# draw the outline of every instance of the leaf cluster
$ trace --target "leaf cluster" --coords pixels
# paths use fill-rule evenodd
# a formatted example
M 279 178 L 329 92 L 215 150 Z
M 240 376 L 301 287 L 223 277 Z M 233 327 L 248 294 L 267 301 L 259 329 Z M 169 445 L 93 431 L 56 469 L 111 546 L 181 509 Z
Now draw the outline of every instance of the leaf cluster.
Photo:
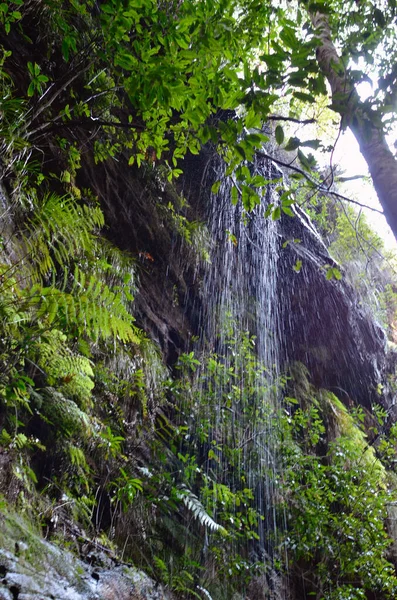
M 373 448 L 369 446 L 362 431 L 340 402 L 330 393 L 323 394 L 320 401 L 321 413 L 318 408 L 297 409 L 287 420 L 281 454 L 282 465 L 279 482 L 284 500 L 281 505 L 287 516 L 285 544 L 288 551 L 291 569 L 297 573 L 310 565 L 310 575 L 305 575 L 305 593 L 320 594 L 322 598 L 332 600 L 349 597 L 358 599 L 369 593 L 381 594 L 382 598 L 394 598 L 397 581 L 393 566 L 387 561 L 387 551 L 391 542 L 384 527 L 388 503 L 392 501 L 393 492 L 388 489 L 385 483 L 386 472 L 376 456 Z M 325 454 L 318 456 L 318 448 L 324 448 L 324 425 L 320 414 L 332 410 L 332 418 L 340 432 L 336 439 L 327 441 Z

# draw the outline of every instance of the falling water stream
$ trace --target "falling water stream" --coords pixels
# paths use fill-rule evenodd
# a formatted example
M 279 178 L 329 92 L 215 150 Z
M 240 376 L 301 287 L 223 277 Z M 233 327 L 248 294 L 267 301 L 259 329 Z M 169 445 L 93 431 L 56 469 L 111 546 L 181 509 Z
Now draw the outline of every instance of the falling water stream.
M 272 185 L 267 186 L 260 204 L 248 214 L 239 202 L 233 206 L 231 199 L 232 178 L 224 176 L 224 166 L 218 158 L 209 165 L 208 179 L 221 181 L 220 190 L 209 198 L 207 221 L 212 244 L 211 263 L 205 274 L 202 290 L 201 334 L 197 346 L 198 352 L 222 358 L 223 375 L 207 383 L 205 371 L 198 375 L 200 389 L 194 410 L 200 415 L 197 421 L 211 420 L 207 445 L 212 459 L 205 462 L 207 476 L 235 491 L 242 488 L 252 489 L 252 502 L 259 517 L 254 536 L 245 549 L 249 561 L 262 563 L 271 569 L 278 538 L 275 501 L 277 464 L 274 421 L 280 401 L 278 385 L 280 374 L 280 327 L 278 285 L 280 236 L 278 232 L 278 222 L 264 216 L 268 202 L 279 202 Z M 252 176 L 258 174 L 270 180 L 280 176 L 272 172 L 272 165 L 262 158 L 250 166 Z M 238 467 L 234 468 L 229 454 L 234 451 L 238 454 Z M 244 482 L 237 480 L 240 473 L 244 473 Z M 214 495 L 219 494 L 219 486 L 214 486 Z M 237 519 L 242 509 L 236 505 Z M 209 396 L 210 387 L 211 402 L 203 399 Z M 212 516 L 216 521 L 217 515 L 215 508 Z M 245 389 L 240 394 L 237 388 Z
M 228 177 L 224 177 L 222 166 L 218 164 L 215 176 L 222 181 L 218 194 L 211 194 L 208 220 L 213 247 L 211 258 L 211 267 L 207 273 L 204 287 L 206 299 L 202 329 L 208 339 L 223 345 L 225 319 L 233 319 L 235 331 L 248 331 L 257 338 L 255 342 L 258 359 L 268 366 L 277 369 L 279 362 L 278 351 L 279 343 L 277 290 L 279 239 L 276 222 L 264 216 L 266 206 L 269 201 L 277 201 L 276 195 L 269 185 L 263 196 L 262 203 L 248 214 L 239 203 L 234 206 L 231 202 L 231 189 L 234 182 Z M 271 169 L 264 159 L 257 159 L 252 175 L 259 174 L 271 180 Z
M 193 363 L 194 383 L 182 397 L 180 414 L 186 433 L 184 447 L 196 459 L 197 471 L 189 480 L 189 490 L 202 504 L 213 522 L 200 520 L 206 532 L 199 540 L 204 545 L 199 561 L 204 567 L 203 586 L 224 580 L 225 589 L 231 579 L 230 589 L 243 589 L 243 580 L 257 584 L 260 594 L 248 590 L 248 597 L 284 600 L 288 597 L 287 516 L 285 507 L 289 499 L 283 491 L 282 444 L 288 410 L 283 401 L 284 372 L 290 368 L 291 378 L 284 388 L 288 396 L 295 394 L 295 377 L 307 369 L 313 386 L 334 391 L 346 402 L 370 406 L 382 377 L 385 361 L 383 330 L 361 306 L 357 295 L 344 278 L 329 278 L 327 269 L 337 266 L 307 215 L 299 207 L 291 206 L 294 215 L 282 214 L 279 221 L 265 216 L 267 207 L 280 203 L 278 188 L 281 172 L 269 161 L 258 157 L 247 166 L 252 177 L 259 175 L 271 183 L 264 187 L 261 202 L 250 212 L 245 211 L 241 202 L 232 203 L 234 176 L 226 176 L 225 167 L 218 155 L 206 161 L 206 177 L 202 175 L 207 156 L 203 155 L 191 169 L 190 188 L 199 182 L 191 195 L 203 212 L 211 240 L 210 263 L 197 274 L 193 315 L 199 314 L 198 337 L 190 357 L 199 358 Z M 228 532 L 227 541 L 215 548 L 218 538 L 212 535 L 218 523 Z M 229 600 L 228 590 L 213 595 Z M 221 570 L 224 564 L 231 568 L 229 572 Z

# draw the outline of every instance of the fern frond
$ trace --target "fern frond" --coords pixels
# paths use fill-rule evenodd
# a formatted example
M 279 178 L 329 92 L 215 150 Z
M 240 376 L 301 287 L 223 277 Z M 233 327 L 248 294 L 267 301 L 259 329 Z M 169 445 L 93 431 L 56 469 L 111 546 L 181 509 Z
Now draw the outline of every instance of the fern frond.
M 68 323 L 78 328 L 80 334 L 84 333 L 94 341 L 111 337 L 116 337 L 125 342 L 131 342 L 139 344 L 140 340 L 139 330 L 135 326 L 133 317 L 126 308 L 121 295 L 115 293 L 106 285 L 99 281 L 95 277 L 91 277 L 88 281 L 87 289 L 80 286 L 75 286 L 71 294 L 58 289 L 54 286 L 46 287 L 35 286 L 30 292 L 25 293 L 27 304 L 36 318 L 46 319 L 49 324 L 56 322 L 63 322 L 66 330 Z
M 212 518 L 206 511 L 202 504 L 196 495 L 183 485 L 178 493 L 179 499 L 183 502 L 188 509 L 199 522 L 210 530 L 219 532 L 225 534 L 227 533 L 225 528 L 219 524 L 215 522 Z
M 90 404 L 91 398 L 91 393 L 94 386 L 93 379 L 94 375 L 91 361 L 86 357 L 73 352 L 66 344 L 67 337 L 55 328 L 42 336 L 33 346 L 34 357 L 36 364 L 47 374 L 47 380 L 50 385 L 56 385 L 63 395 L 69 396 L 75 399 L 84 405 Z
M 89 471 L 89 467 L 87 462 L 86 457 L 82 449 L 74 445 L 69 443 L 67 446 L 67 451 L 69 455 L 71 463 L 76 467 L 81 470 L 87 472 Z
M 167 584 L 169 580 L 169 571 L 167 566 L 165 562 L 160 558 L 156 556 L 154 556 L 152 560 L 154 565 L 157 570 L 162 581 Z
M 132 300 L 136 290 L 135 271 L 135 259 L 127 252 L 118 248 L 104 238 L 100 238 L 100 245 L 98 248 L 97 259 L 95 264 L 97 271 L 101 273 L 102 277 L 110 288 L 117 290 L 123 289 L 124 295 L 129 296 L 126 300 Z
M 81 205 L 70 195 L 62 196 L 52 193 L 45 196 L 41 202 L 36 198 L 31 199 L 35 209 L 33 216 L 27 219 L 26 228 L 22 235 L 18 251 L 20 261 L 25 264 L 25 270 L 29 270 L 29 275 L 33 280 L 40 281 L 49 276 L 51 272 L 61 269 L 71 264 L 72 260 L 84 256 L 94 255 L 97 243 L 93 234 L 104 225 L 104 215 L 98 206 L 91 206 Z
M 40 412 L 47 420 L 61 431 L 67 436 L 82 435 L 89 437 L 93 436 L 95 433 L 94 425 L 88 414 L 79 408 L 77 404 L 52 387 L 46 387 L 41 392 L 44 398 Z
M 139 343 L 140 336 L 130 312 L 134 289 L 134 271 L 132 259 L 95 234 L 104 224 L 104 216 L 99 206 L 82 205 L 71 195 L 62 196 L 52 193 L 45 196 L 42 201 L 32 196 L 31 205 L 35 207 L 34 214 L 27 219 L 24 232 L 19 235 L 19 242 L 15 249 L 16 259 L 8 274 L 8 281 L 18 271 L 20 292 L 24 295 L 25 306 L 33 319 L 44 320 L 48 326 L 52 324 L 67 331 L 69 326 L 80 335 L 84 333 L 93 341 L 114 337 L 124 342 Z M 29 282 L 34 283 L 29 291 Z M 48 285 L 51 276 L 53 283 Z
M 0 264 L 0 319 L 2 331 L 8 335 L 12 336 L 16 334 L 16 324 L 28 320 L 29 316 L 28 312 L 24 306 L 22 306 L 22 294 L 14 276 L 10 274 L 10 265 Z

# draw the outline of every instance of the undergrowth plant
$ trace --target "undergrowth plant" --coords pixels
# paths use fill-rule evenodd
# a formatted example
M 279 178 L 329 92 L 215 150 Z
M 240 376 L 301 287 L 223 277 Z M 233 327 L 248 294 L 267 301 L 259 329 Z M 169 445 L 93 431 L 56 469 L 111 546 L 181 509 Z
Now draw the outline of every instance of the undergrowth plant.
M 370 597 L 395 598 L 397 581 L 394 565 L 389 561 L 388 550 L 392 542 L 385 529 L 388 504 L 395 502 L 395 490 L 390 485 L 391 481 L 374 447 L 370 445 L 362 428 L 362 420 L 355 419 L 332 393 L 325 391 L 317 392 L 309 386 L 311 397 L 309 406 L 300 409 L 295 398 L 288 398 L 289 410 L 281 415 L 281 429 L 282 433 L 278 483 L 281 501 L 278 508 L 286 522 L 280 557 L 286 552 L 288 571 L 297 580 L 300 593 L 312 595 L 327 600 L 357 600 Z
M 144 481 L 142 493 L 167 518 L 179 523 L 180 536 L 185 529 L 184 543 L 170 555 L 168 548 L 162 554 L 157 547 L 154 551 L 155 574 L 185 597 L 194 598 L 200 585 L 215 599 L 229 599 L 235 590 L 249 590 L 254 581 L 270 586 L 273 576 L 292 578 L 299 593 L 327 600 L 366 599 L 375 593 L 379 598 L 392 599 L 396 593 L 397 579 L 387 552 L 391 541 L 384 528 L 388 505 L 395 501 L 395 493 L 388 483 L 391 479 L 380 459 L 381 452 L 388 457 L 386 440 L 376 449 L 370 445 L 362 428 L 363 417 L 359 410 L 351 414 L 332 393 L 314 388 L 310 383 L 305 368 L 296 366 L 291 376 L 278 383 L 278 394 L 283 398 L 281 406 L 277 405 L 273 381 L 264 378 L 263 368 L 255 357 L 253 341 L 247 335 L 229 342 L 234 358 L 222 356 L 199 357 L 192 352 L 180 357 L 180 377 L 166 384 L 179 405 L 179 418 L 173 424 L 164 418 L 157 422 L 158 441 L 153 450 L 160 460 L 161 470 L 153 469 L 148 480 Z M 171 574 L 177 563 L 180 570 L 190 572 L 190 578 L 185 577 L 183 590 L 179 579 L 172 584 Z M 263 445 L 276 461 L 270 464 L 263 459 Z M 190 563 L 180 563 L 184 553 L 191 558 Z M 275 515 L 272 521 L 268 516 L 269 502 Z M 266 486 L 272 492 L 265 496 Z

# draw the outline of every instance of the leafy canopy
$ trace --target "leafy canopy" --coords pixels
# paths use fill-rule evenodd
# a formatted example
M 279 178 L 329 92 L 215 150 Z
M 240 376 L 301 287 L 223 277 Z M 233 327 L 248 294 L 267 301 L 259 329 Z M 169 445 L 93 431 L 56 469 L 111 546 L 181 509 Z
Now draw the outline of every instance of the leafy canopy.
M 69 70 L 53 68 L 43 60 L 44 48 L 26 66 L 27 81 L 24 101 L 25 123 L 10 133 L 19 146 L 36 144 L 48 132 L 70 133 L 79 125 L 94 132 L 93 145 L 97 162 L 126 153 L 130 164 L 162 159 L 168 167 L 169 178 L 176 177 L 182 172 L 180 160 L 189 152 L 197 154 L 205 142 L 211 141 L 229 165 L 228 175 L 259 151 L 267 139 L 263 132 L 264 124 L 275 116 L 282 96 L 285 118 L 298 118 L 303 106 L 313 105 L 327 94 L 325 77 L 316 57 L 316 49 L 320 42 L 312 17 L 319 12 L 326 18 L 341 57 L 335 68 L 352 85 L 368 80 L 371 70 L 377 69 L 379 80 L 357 117 L 382 131 L 394 122 L 396 70 L 395 3 L 320 1 L 301 0 L 287 5 L 255 0 L 189 0 L 165 2 L 158 0 L 108 0 L 100 4 L 75 0 L 67 4 L 42 0 L 39 24 L 47 46 L 54 45 Z M 286 136 L 282 124 L 278 122 L 275 133 L 277 144 L 296 155 L 304 170 L 310 171 L 315 163 L 305 148 L 322 148 L 321 140 Z M 20 0 L 18 10 L 1 12 L 6 32 L 18 22 L 28 36 L 33 34 L 29 27 L 32 7 Z M 244 172 L 233 193 L 250 209 L 259 201 L 260 191 L 254 190 L 248 195 Z M 344 126 L 349 125 L 345 98 L 332 97 L 332 108 L 344 117 Z M 5 35 L 3 54 L 4 69 L 12 58 Z M 9 112 L 9 96 L 4 94 L 4 115 Z M 66 140 L 61 134 L 56 140 L 64 151 Z M 73 174 L 73 167 L 64 174 L 67 182 Z M 70 157 L 80 150 L 69 146 Z

